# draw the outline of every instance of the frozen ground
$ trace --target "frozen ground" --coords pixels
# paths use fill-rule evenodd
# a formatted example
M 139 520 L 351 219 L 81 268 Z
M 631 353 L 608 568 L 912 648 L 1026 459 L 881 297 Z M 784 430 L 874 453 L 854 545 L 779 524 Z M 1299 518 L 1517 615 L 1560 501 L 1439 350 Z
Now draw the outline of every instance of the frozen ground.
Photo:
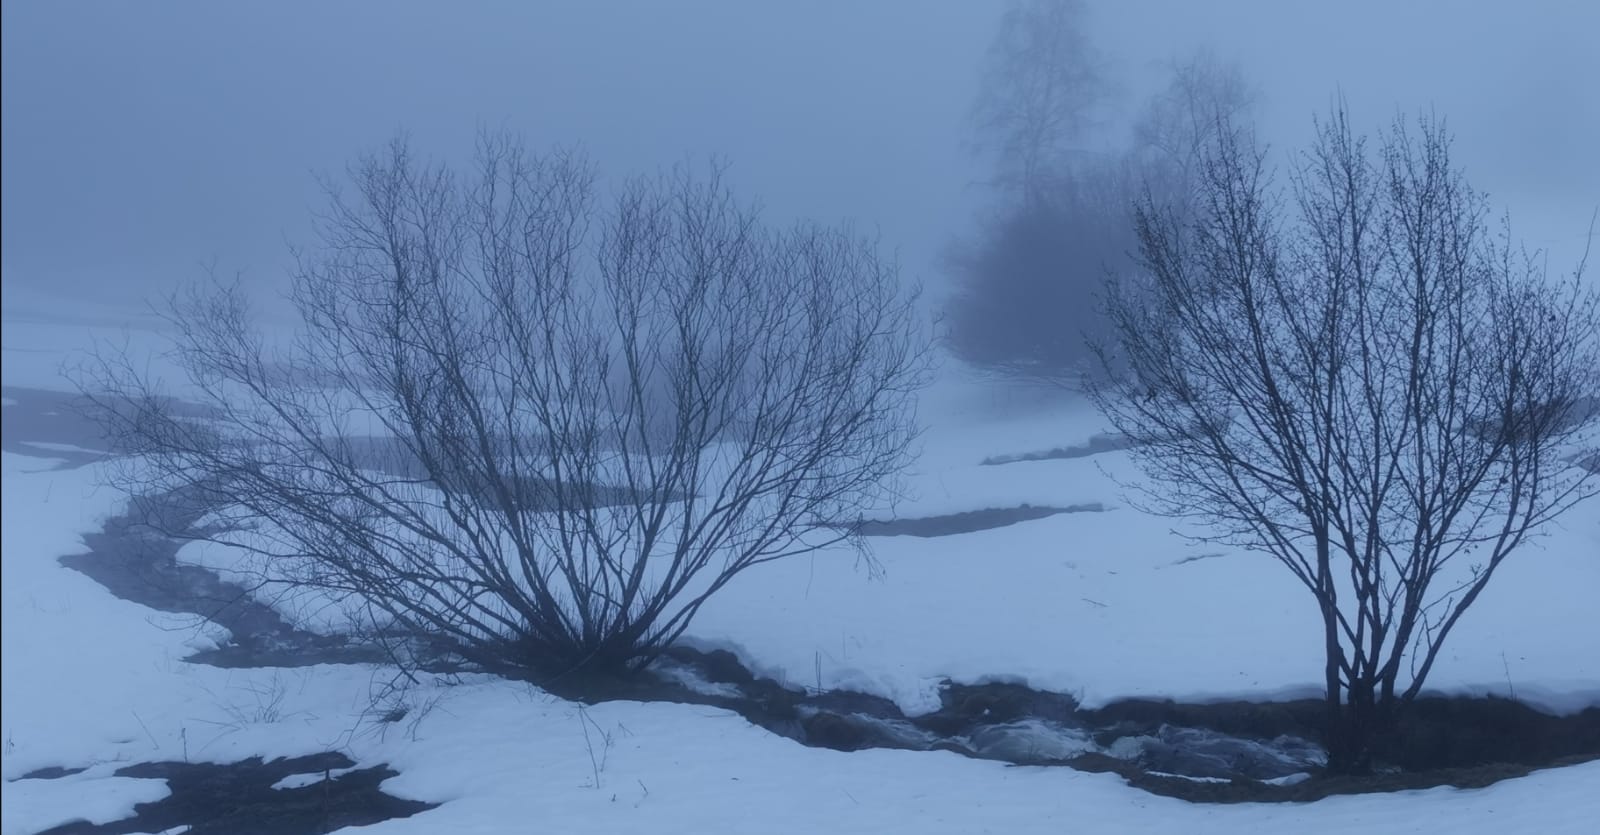
M 831 751 L 803 747 L 717 709 L 667 704 L 611 703 L 584 709 L 523 685 L 480 677 L 452 685 L 430 680 L 406 695 L 407 717 L 391 725 L 376 721 L 372 696 L 392 672 L 362 665 L 226 671 L 180 660 L 217 636 L 184 620 L 115 599 L 98 584 L 56 563 L 121 503 L 97 482 L 97 465 L 51 470 L 56 461 L 6 452 L 3 458 L 3 593 L 4 833 L 28 833 L 75 818 L 110 820 L 166 793 L 164 782 L 110 776 L 122 764 L 159 760 L 225 761 L 342 750 L 363 766 L 386 762 L 400 774 L 383 784 L 387 793 L 443 805 L 419 815 L 374 825 L 377 832 L 1059 832 L 1423 832 L 1583 832 L 1600 811 L 1600 763 L 1544 771 L 1489 787 L 1333 798 L 1306 805 L 1201 806 L 1149 795 L 1110 775 L 1007 766 L 941 752 Z M 1157 521 L 1126 507 L 1110 477 L 1127 469 L 1121 453 L 980 467 L 982 458 L 1084 442 L 1100 428 L 1091 416 L 1028 393 L 950 379 L 931 394 L 923 410 L 929 429 L 910 497 L 893 511 L 905 518 L 994 507 L 1103 503 L 1105 512 L 1071 513 L 948 538 L 876 538 L 883 577 L 871 578 L 847 552 L 822 554 L 748 573 L 705 609 L 691 634 L 702 645 L 733 645 L 760 669 L 803 684 L 853 686 L 893 697 L 909 710 L 929 709 L 934 681 L 1012 677 L 1100 702 L 1128 695 L 1270 697 L 1314 687 L 1319 664 L 1305 595 L 1279 567 L 1248 555 L 1191 549 Z M 1600 509 L 1591 504 L 1507 566 L 1458 631 L 1430 681 L 1443 691 L 1508 692 L 1565 710 L 1600 701 L 1600 631 L 1593 627 L 1592 592 L 1600 583 Z M 5 327 L 5 384 L 66 389 L 53 364 L 89 327 L 35 320 Z M 89 770 L 56 780 L 16 779 L 50 765 Z

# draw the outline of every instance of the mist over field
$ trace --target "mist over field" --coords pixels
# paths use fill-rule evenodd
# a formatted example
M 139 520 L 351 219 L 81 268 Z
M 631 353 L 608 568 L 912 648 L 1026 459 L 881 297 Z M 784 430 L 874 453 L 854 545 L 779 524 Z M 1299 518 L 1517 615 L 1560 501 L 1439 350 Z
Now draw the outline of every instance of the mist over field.
M 174 282 L 195 279 L 206 263 L 265 287 L 280 284 L 287 242 L 304 243 L 320 195 L 312 174 L 338 172 L 348 159 L 404 129 L 430 154 L 466 154 L 477 126 L 509 127 L 537 146 L 580 144 L 614 177 L 714 154 L 727 158 L 738 187 L 781 217 L 853 220 L 899 251 L 909 274 L 937 286 L 948 241 L 969 231 L 988 171 L 966 148 L 982 59 L 1001 6 L 960 0 L 792 3 L 681 2 L 475 3 L 447 7 L 425 2 L 229 5 L 195 2 L 148 4 L 10 3 L 4 8 L 4 287 L 133 302 Z M 1260 90 L 1259 129 L 1276 146 L 1300 147 L 1310 137 L 1310 120 L 1342 92 L 1364 126 L 1381 126 L 1396 112 L 1437 111 L 1459 133 L 1459 163 L 1506 209 L 1529 244 L 1551 247 L 1554 265 L 1573 261 L 1600 195 L 1600 97 L 1594 93 L 1592 60 L 1600 10 L 1585 0 L 1541 0 L 1532 4 L 1361 0 L 1349 3 L 1133 0 L 1092 4 L 1085 34 L 1107 63 L 1109 125 L 1090 147 L 1118 142 L 1142 100 L 1164 83 L 1163 65 L 1207 46 Z
M 0 835 L 113 833 L 756 832 L 1579 833 L 1600 814 L 1600 253 L 1600 4 L 1591 0 L 371 0 L 234 3 L 10 0 L 0 5 L 2 430 Z

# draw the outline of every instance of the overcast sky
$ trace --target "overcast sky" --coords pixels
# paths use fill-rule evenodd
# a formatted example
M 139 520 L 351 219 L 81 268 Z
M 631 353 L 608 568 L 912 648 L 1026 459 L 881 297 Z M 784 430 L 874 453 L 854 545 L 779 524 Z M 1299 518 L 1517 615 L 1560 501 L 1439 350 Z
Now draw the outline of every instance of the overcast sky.
M 512 127 L 537 145 L 580 142 L 609 174 L 646 171 L 709 152 L 729 158 L 734 183 L 780 218 L 853 219 L 899 249 L 906 272 L 936 284 L 941 250 L 971 222 L 981 171 L 961 146 L 980 61 L 1001 4 L 963 0 L 643 2 L 60 2 L 9 0 L 3 4 L 3 279 L 8 299 L 17 288 L 105 300 L 135 299 L 198 274 L 204 261 L 278 287 L 287 241 L 302 240 L 318 194 L 313 178 L 406 127 L 425 150 L 447 154 L 466 150 L 479 123 Z M 1600 195 L 1600 1 L 1470 2 L 1466 0 L 1098 0 L 1090 27 L 1130 102 L 1151 89 L 1159 62 L 1204 45 L 1239 64 L 1263 93 L 1262 131 L 1280 145 L 1301 143 L 1335 91 L 1343 90 L 1360 121 L 1377 126 L 1399 109 L 1433 108 L 1448 117 L 1459 138 L 1458 157 L 1477 186 L 1491 191 L 1529 240 L 1573 256 Z

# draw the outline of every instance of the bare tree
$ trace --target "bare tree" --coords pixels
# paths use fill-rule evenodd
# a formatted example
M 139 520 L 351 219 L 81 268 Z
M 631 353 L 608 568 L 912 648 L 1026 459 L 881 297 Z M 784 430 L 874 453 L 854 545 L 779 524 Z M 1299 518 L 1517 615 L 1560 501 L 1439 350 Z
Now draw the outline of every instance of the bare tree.
M 1081 140 L 1092 125 L 1105 96 L 1103 61 L 1084 32 L 1084 0 L 1015 0 L 1008 7 L 990 47 L 983 72 L 979 95 L 971 111 L 980 147 L 995 154 L 999 185 L 1020 194 L 1025 202 L 1033 200 L 1062 172 L 1071 141 Z
M 284 349 L 255 334 L 239 287 L 201 288 L 173 297 L 170 312 L 178 361 L 194 396 L 221 416 L 215 421 L 186 421 L 131 364 L 110 357 L 93 383 L 121 447 L 137 455 L 125 473 L 129 490 L 186 488 L 216 510 L 206 536 L 250 552 L 263 582 L 349 609 L 366 628 L 447 651 L 487 669 L 539 677 L 635 672 L 679 636 L 705 602 L 746 569 L 848 540 L 861 510 L 890 496 L 915 435 L 912 408 L 927 356 L 912 302 L 872 243 L 846 231 L 807 224 L 771 230 L 722 186 L 718 171 L 633 180 L 598 211 L 591 169 L 570 154 L 531 155 L 512 139 L 485 137 L 470 173 L 416 161 L 403 140 L 350 168 L 350 193 L 332 189 L 317 248 L 301 255 L 291 297 L 302 325 Z
M 1174 204 L 1181 213 L 1193 208 L 1184 204 L 1192 196 L 1207 148 L 1214 145 L 1219 132 L 1247 120 L 1260 96 L 1236 64 L 1222 60 L 1210 50 L 1201 50 L 1184 59 L 1171 62 L 1167 87 L 1151 97 L 1134 123 L 1134 158 L 1144 187 L 1150 190 L 1155 201 Z
M 1441 123 L 1425 118 L 1416 129 L 1398 120 L 1373 154 L 1340 107 L 1295 165 L 1288 198 L 1276 192 L 1262 154 L 1241 130 L 1219 131 L 1204 160 L 1192 219 L 1146 203 L 1138 214 L 1142 272 L 1107 291 L 1118 343 L 1101 353 L 1131 370 L 1125 378 L 1095 388 L 1097 405 L 1135 443 L 1134 454 L 1149 479 L 1139 491 L 1154 510 L 1193 521 L 1192 535 L 1271 554 L 1309 590 L 1322 619 L 1330 767 L 1347 771 L 1367 770 L 1396 712 L 1416 697 L 1451 633 L 1509 556 L 1552 519 L 1595 494 L 1593 396 L 1600 391 L 1597 296 L 1581 284 L 1582 266 L 1568 279 L 1550 279 L 1541 265 L 1486 228 L 1486 203 L 1450 164 L 1450 138 Z
M 1246 116 L 1257 97 L 1237 66 L 1202 52 L 1171 65 L 1168 86 L 1151 98 L 1133 126 L 1132 144 L 1126 151 L 1105 155 L 1051 156 L 1048 165 L 1035 166 L 1025 193 L 1002 193 L 1001 204 L 972 244 L 957 250 L 951 260 L 959 290 L 946 310 L 947 340 L 958 357 L 972 365 L 1003 376 L 1075 388 L 1096 364 L 1085 342 L 1107 338 L 1110 324 L 1102 317 L 1097 297 L 1106 274 L 1127 272 L 1138 244 L 1131 205 L 1140 194 L 1185 214 L 1203 150 L 1221 127 Z M 1018 6 L 1008 19 L 995 49 L 1018 37 L 1009 29 L 1043 17 L 1061 27 L 1073 22 L 1069 7 Z M 1000 75 L 992 70 L 986 88 L 1015 80 L 1020 71 Z M 1081 90 L 1070 97 L 1086 110 L 1091 105 Z M 1002 182 L 1018 174 L 1002 168 Z M 1082 77 L 1081 84 L 1099 84 L 1096 78 Z M 1011 94 L 1019 101 L 1028 99 L 1021 90 Z M 1052 147 L 1063 146 L 1064 135 L 1052 141 Z M 1010 57 L 1019 63 L 1028 52 Z

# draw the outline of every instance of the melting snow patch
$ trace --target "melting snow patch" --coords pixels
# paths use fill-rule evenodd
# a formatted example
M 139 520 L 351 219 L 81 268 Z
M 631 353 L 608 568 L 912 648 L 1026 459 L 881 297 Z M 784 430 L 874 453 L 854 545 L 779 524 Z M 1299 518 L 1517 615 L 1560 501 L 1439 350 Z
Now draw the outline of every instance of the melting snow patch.
M 90 772 L 57 779 L 24 779 L 5 782 L 3 786 L 3 800 L 0 804 L 3 832 L 38 832 L 77 821 L 95 825 L 105 824 L 132 816 L 136 804 L 160 801 L 171 794 L 165 780 L 109 776 L 106 769 L 96 769 L 99 773 Z

